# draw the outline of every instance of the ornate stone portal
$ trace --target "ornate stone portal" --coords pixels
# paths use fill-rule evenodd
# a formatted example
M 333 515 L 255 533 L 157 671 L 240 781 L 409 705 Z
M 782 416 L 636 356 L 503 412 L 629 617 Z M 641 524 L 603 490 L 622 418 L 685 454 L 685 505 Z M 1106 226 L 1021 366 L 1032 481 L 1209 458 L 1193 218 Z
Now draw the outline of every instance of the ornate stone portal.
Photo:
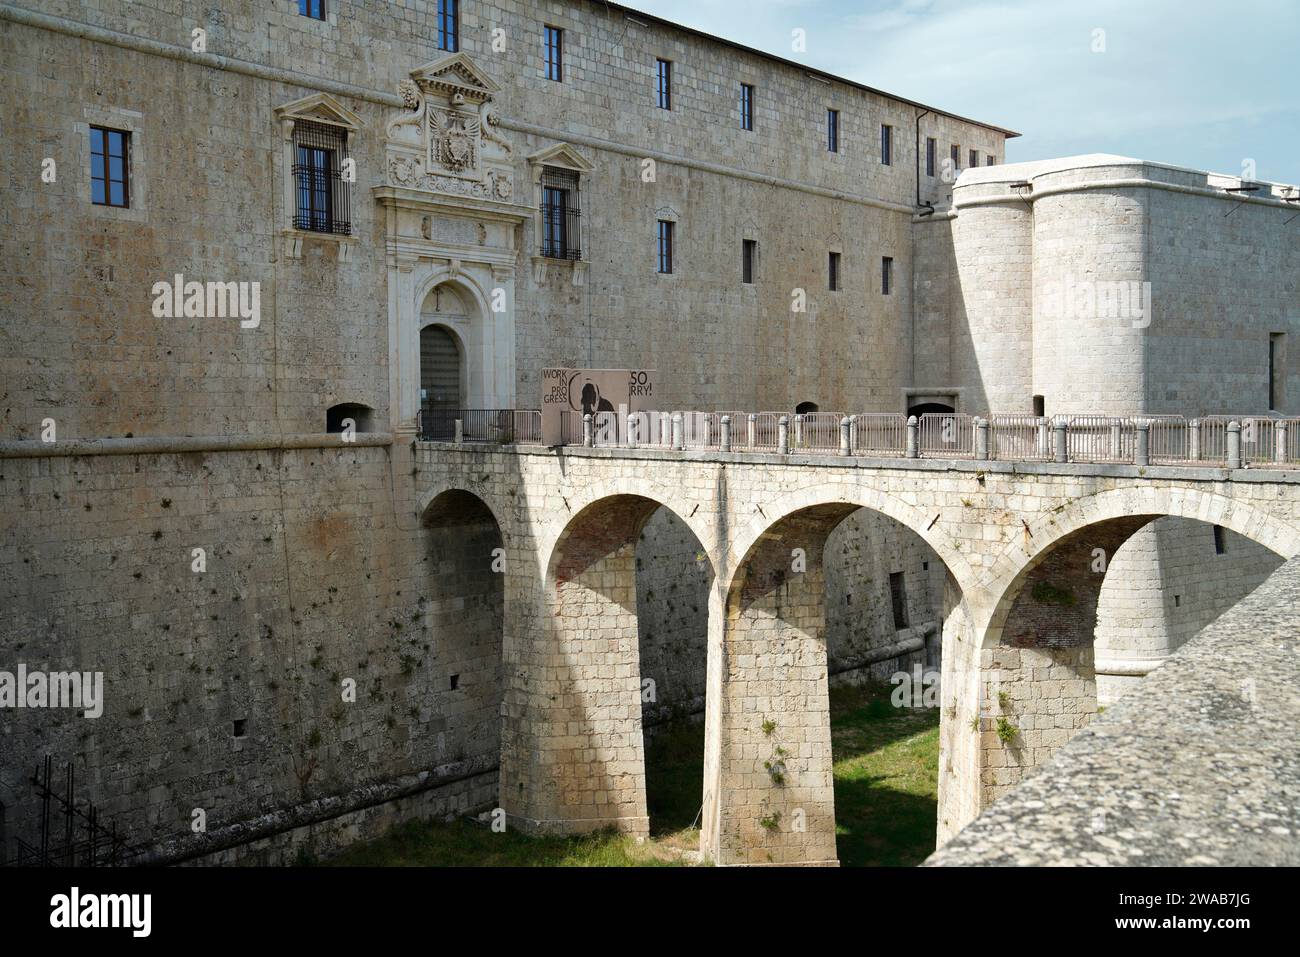
M 533 217 L 533 208 L 514 203 L 513 147 L 499 131 L 491 100 L 500 87 L 461 52 L 421 66 L 398 85 L 408 108 L 391 117 L 386 128 L 385 183 L 372 191 L 387 213 L 387 258 L 389 277 L 390 390 L 394 432 L 409 437 L 415 435 L 420 386 L 420 331 L 433 311 L 423 308 L 433 291 L 444 284 L 453 287 L 462 301 L 472 304 L 471 315 L 443 324 L 457 341 L 462 360 L 463 400 L 471 408 L 511 408 L 516 405 L 514 302 L 517 226 Z

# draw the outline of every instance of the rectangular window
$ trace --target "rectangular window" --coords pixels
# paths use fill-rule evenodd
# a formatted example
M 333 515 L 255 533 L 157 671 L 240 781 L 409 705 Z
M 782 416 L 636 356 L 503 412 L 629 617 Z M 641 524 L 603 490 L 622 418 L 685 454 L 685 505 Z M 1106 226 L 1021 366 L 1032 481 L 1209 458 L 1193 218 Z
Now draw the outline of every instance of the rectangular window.
M 892 133 L 893 129 L 891 126 L 882 124 L 881 129 L 881 164 L 888 166 L 892 165 Z
M 656 59 L 657 81 L 657 104 L 660 109 L 671 110 L 671 100 L 672 62 L 664 59 Z
M 1285 358 L 1285 333 L 1271 333 L 1269 337 L 1268 370 L 1268 408 L 1272 411 L 1280 410 L 1284 402 L 1285 370 L 1284 366 Z
M 545 30 L 545 66 L 547 79 L 558 82 L 563 82 L 563 29 L 546 25 Z
M 438 49 L 449 52 L 459 52 L 459 33 L 458 10 L 459 0 L 438 0 L 437 16 L 438 38 Z
M 90 126 L 91 196 L 93 204 L 127 208 L 129 204 L 129 132 Z
M 969 167 L 974 168 L 978 166 L 978 150 L 969 150 Z
M 950 150 L 950 157 L 954 171 L 960 170 L 960 155 L 961 149 L 959 144 L 952 144 Z
M 754 126 L 753 108 L 754 104 L 754 87 L 749 84 L 740 84 L 740 129 L 753 132 Z
M 672 274 L 673 268 L 674 222 L 659 219 L 658 224 L 658 272 L 662 274 Z
M 1045 416 L 1045 397 L 1042 395 L 1035 395 L 1032 397 L 1033 409 L 1033 415 L 1040 418 Z
M 742 282 L 749 285 L 754 283 L 757 247 L 757 240 L 742 240 Z
M 1225 541 L 1224 530 L 1222 526 L 1215 525 L 1213 528 L 1213 535 L 1215 554 L 1220 555 L 1224 554 L 1226 550 Z
M 930 177 L 935 176 L 936 164 L 937 141 L 933 138 L 927 138 L 926 145 L 926 175 Z
M 895 629 L 900 630 L 908 627 L 908 615 L 904 572 L 890 573 L 889 580 L 893 620 Z
M 883 257 L 881 261 L 881 290 L 883 295 L 887 295 L 891 294 L 892 284 L 892 273 L 893 259 L 890 257 Z
M 350 234 L 350 185 L 341 175 L 342 160 L 346 158 L 346 138 L 343 131 L 333 126 L 300 120 L 295 122 L 293 131 L 295 163 L 292 170 L 295 182 L 296 206 L 294 225 L 296 229 L 346 235 Z
M 320 20 L 326 20 L 325 0 L 298 0 L 299 11 L 301 15 Z
M 829 252 L 828 263 L 828 288 L 832 291 L 838 291 L 840 288 L 840 264 L 841 254 L 838 252 Z
M 839 110 L 828 109 L 827 114 L 827 147 L 830 152 L 839 152 Z
M 986 156 L 986 166 L 991 166 L 995 165 L 995 157 L 991 154 Z
M 542 212 L 543 240 L 541 255 L 552 258 L 577 260 L 581 258 L 580 195 L 578 174 L 571 170 L 549 167 L 544 167 L 542 175 Z

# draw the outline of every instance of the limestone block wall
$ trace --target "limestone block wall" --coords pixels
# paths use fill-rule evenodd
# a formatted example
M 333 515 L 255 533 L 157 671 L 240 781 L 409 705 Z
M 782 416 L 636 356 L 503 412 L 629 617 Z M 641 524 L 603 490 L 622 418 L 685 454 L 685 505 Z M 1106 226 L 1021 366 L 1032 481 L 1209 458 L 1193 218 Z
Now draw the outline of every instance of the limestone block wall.
M 237 824 L 247 839 L 264 825 L 287 824 L 312 801 L 335 800 L 337 812 L 370 793 L 494 771 L 499 757 L 503 576 L 491 572 L 492 549 L 501 545 L 495 525 L 462 518 L 456 527 L 422 528 L 405 501 L 394 502 L 386 448 L 335 449 L 0 459 L 0 656 L 6 669 L 103 671 L 104 715 L 92 720 L 65 709 L 0 711 L 0 782 L 10 835 L 35 839 L 37 805 L 27 778 L 42 755 L 51 754 L 57 774 L 69 760 L 76 765 L 79 801 L 90 801 L 136 845 L 187 847 L 194 808 L 205 810 L 210 846 L 220 846 Z M 196 572 L 194 548 L 202 548 L 206 571 Z
M 1280 556 L 1243 536 L 1221 528 L 1223 553 L 1216 553 L 1214 526 L 1185 519 L 1161 518 L 1133 534 L 1110 559 L 1099 599 L 1095 649 L 1099 701 L 1106 705 L 1133 688 L 1143 675 L 1252 591 L 1283 562 Z

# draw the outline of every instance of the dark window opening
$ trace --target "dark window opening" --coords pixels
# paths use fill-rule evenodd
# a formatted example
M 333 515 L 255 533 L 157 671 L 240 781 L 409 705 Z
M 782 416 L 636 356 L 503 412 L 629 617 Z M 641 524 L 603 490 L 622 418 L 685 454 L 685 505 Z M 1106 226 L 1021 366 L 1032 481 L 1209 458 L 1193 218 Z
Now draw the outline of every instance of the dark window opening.
M 367 432 L 371 431 L 374 410 L 370 407 L 359 403 L 340 403 L 327 409 L 326 433 L 341 433 L 344 429 L 344 419 L 350 419 L 354 422 L 354 432 Z
M 441 50 L 454 53 L 459 51 L 459 23 L 458 12 L 459 0 L 438 0 L 437 18 L 438 40 L 438 46 Z
M 295 123 L 293 132 L 296 161 L 293 167 L 296 191 L 295 229 L 345 235 L 351 234 L 350 215 L 350 185 L 342 176 L 342 162 L 346 157 L 346 134 L 339 127 L 299 120 Z
M 950 157 L 954 171 L 960 170 L 960 147 L 957 143 L 950 146 Z
M 1033 407 L 1033 415 L 1037 417 L 1045 417 L 1045 397 L 1041 395 L 1035 395 L 1032 397 Z
M 747 239 L 742 241 L 742 282 L 746 284 L 753 284 L 755 280 L 755 273 L 757 246 L 757 241 Z
M 544 41 L 545 45 L 545 62 L 546 78 L 553 81 L 563 82 L 563 30 L 558 28 L 547 25 L 545 29 Z
M 970 150 L 969 155 L 969 166 L 973 168 L 978 166 L 978 150 Z
M 656 59 L 657 79 L 657 104 L 660 109 L 671 110 L 671 100 L 672 62 L 664 59 Z
M 937 402 L 927 402 L 915 404 L 909 407 L 906 415 L 919 417 L 925 414 L 949 414 L 955 412 L 955 408 L 949 404 Z
M 129 149 L 130 133 L 96 126 L 91 126 L 90 131 L 91 184 L 91 196 L 93 204 L 125 208 L 129 207 Z
M 450 677 L 450 690 L 457 690 L 459 682 L 459 674 L 451 674 Z
M 830 252 L 828 262 L 828 277 L 829 289 L 837 292 L 840 288 L 840 266 L 841 254 L 838 252 Z
M 892 126 L 882 124 L 881 129 L 881 164 L 888 166 L 892 165 L 892 134 L 893 130 Z
M 659 219 L 658 224 L 658 272 L 662 274 L 671 274 L 673 270 L 674 222 Z
M 991 166 L 995 165 L 995 157 L 992 155 L 986 155 L 986 166 Z
M 795 414 L 802 415 L 812 414 L 819 411 L 819 407 L 817 403 L 809 401 L 805 401 L 798 404 L 795 409 Z
M 1181 595 L 1174 595 L 1174 601 L 1175 607 L 1181 607 Z
M 922 564 L 922 570 L 924 571 L 928 571 L 929 565 L 928 561 L 923 561 Z
M 827 114 L 827 147 L 830 152 L 839 152 L 839 110 L 828 109 Z
M 892 273 L 893 259 L 889 257 L 883 257 L 881 271 L 881 289 L 882 295 L 890 295 L 892 290 Z
M 304 16 L 319 20 L 326 20 L 326 15 L 325 0 L 298 0 L 299 13 Z
M 1272 411 L 1280 410 L 1284 402 L 1283 387 L 1285 380 L 1285 370 L 1283 370 L 1285 333 L 1271 333 L 1269 337 L 1268 368 L 1268 408 Z
M 894 629 L 900 630 L 908 627 L 907 603 L 904 576 L 903 572 L 890 573 L 889 579 Z
M 579 179 L 577 173 L 571 170 L 545 167 L 542 176 L 543 197 L 542 202 L 543 243 L 541 253 L 544 257 L 575 260 L 581 258 L 581 217 Z
M 233 736 L 237 738 L 241 738 L 246 736 L 246 729 L 247 719 L 235 719 L 233 722 Z
M 1213 528 L 1213 535 L 1215 554 L 1220 555 L 1224 554 L 1226 550 L 1225 536 L 1223 527 L 1216 525 Z
M 934 138 L 927 138 L 926 145 L 926 174 L 929 178 L 935 176 L 937 143 Z
M 749 84 L 741 84 L 740 91 L 740 129 L 753 132 L 754 126 L 753 108 L 754 100 L 754 86 Z

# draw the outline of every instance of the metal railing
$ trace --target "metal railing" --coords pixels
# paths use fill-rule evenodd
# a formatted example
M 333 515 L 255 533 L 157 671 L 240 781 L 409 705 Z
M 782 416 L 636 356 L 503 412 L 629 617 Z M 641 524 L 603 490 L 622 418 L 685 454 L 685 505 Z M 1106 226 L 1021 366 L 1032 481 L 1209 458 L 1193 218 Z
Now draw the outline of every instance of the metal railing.
M 562 412 L 561 444 L 616 448 L 637 447 L 853 455 L 875 457 L 1157 465 L 1196 465 L 1212 467 L 1289 468 L 1300 466 L 1300 418 L 1213 415 L 1187 421 L 1183 416 L 1142 414 L 1130 416 L 1075 414 L 1044 417 L 1020 413 L 997 413 L 986 418 L 965 413 L 926 413 L 917 418 L 895 413 L 860 413 L 706 412 L 681 410 L 672 412 L 598 413 Z M 541 444 L 543 415 L 538 410 L 490 410 L 434 409 L 426 405 L 417 418 L 419 437 L 431 441 L 457 441 L 470 443 Z

